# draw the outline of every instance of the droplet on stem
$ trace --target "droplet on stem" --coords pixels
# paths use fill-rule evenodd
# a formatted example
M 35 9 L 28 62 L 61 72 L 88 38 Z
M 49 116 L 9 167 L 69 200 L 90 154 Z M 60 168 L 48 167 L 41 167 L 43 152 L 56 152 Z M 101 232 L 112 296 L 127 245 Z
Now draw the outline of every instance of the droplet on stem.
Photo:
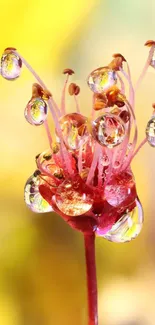
M 1 58 L 1 73 L 2 77 L 3 77 L 8 80 L 13 80 L 19 77 L 21 72 L 22 62 L 22 61 L 18 55 L 12 51 L 11 50 L 9 51 L 4 52 Z
M 39 173 L 35 173 L 27 180 L 24 191 L 24 196 L 25 202 L 29 209 L 33 211 L 33 212 L 40 213 L 50 212 L 53 211 L 52 207 L 49 205 L 47 201 L 43 198 L 39 192 L 39 186 L 41 183 L 41 178 L 39 177 Z
M 47 105 L 45 101 L 42 98 L 38 97 L 36 98 L 32 98 L 28 103 L 25 109 L 25 117 L 26 119 L 30 124 L 38 126 L 39 125 L 43 124 L 47 117 Z
M 112 148 L 120 144 L 123 140 L 125 136 L 125 127 L 123 121 L 117 116 L 110 114 L 107 113 L 97 118 L 93 123 L 92 130 L 92 134 L 93 136 L 100 145 L 105 146 L 109 148 Z
M 137 198 L 134 205 L 135 205 L 132 209 L 128 209 L 112 227 L 107 233 L 103 235 L 104 238 L 110 241 L 120 243 L 128 242 L 136 238 L 140 233 L 141 232 L 144 220 L 142 206 L 138 198 Z
M 62 117 L 59 122 L 60 122 L 60 126 L 62 131 L 63 139 L 63 140 L 65 144 L 68 149 L 75 150 L 79 149 L 82 143 L 84 143 L 84 140 L 87 140 L 89 133 L 88 135 L 87 125 L 86 127 L 87 118 L 78 113 L 71 113 L 73 114 L 68 114 Z
M 153 116 L 149 121 L 146 128 L 146 135 L 148 143 L 153 147 L 155 147 L 155 116 Z

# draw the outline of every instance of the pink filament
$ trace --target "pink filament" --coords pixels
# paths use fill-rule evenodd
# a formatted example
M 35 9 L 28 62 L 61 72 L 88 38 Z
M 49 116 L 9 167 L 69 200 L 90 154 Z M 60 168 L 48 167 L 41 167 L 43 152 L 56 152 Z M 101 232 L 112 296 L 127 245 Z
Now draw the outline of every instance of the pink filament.
M 76 106 L 76 112 L 79 113 L 80 113 L 80 110 L 78 102 L 77 97 L 78 96 L 74 95 L 74 98 Z
M 66 113 L 65 104 L 65 100 L 66 90 L 69 78 L 69 74 L 68 74 L 66 79 L 65 82 L 64 87 L 62 92 L 61 105 L 61 109 L 62 115 L 65 115 Z
M 91 181 L 93 178 L 95 172 L 96 166 L 97 168 L 98 158 L 101 150 L 101 146 L 97 143 L 96 142 L 94 150 L 94 154 L 92 162 L 88 175 L 86 183 L 87 184 L 89 185 L 91 182 Z
M 48 102 L 49 107 L 54 121 L 55 123 L 56 128 L 59 136 L 61 140 L 61 153 L 64 160 L 64 163 L 69 174 L 73 174 L 73 170 L 72 170 L 70 158 L 66 148 L 63 142 L 63 138 L 62 133 L 57 116 L 55 110 L 53 109 L 53 105 L 51 99 L 49 99 Z M 22 60 L 22 61 L 28 69 L 34 76 L 36 79 L 45 90 L 48 90 L 46 86 L 39 76 L 38 75 L 34 70 L 22 56 L 17 52 L 15 52 Z
M 120 70 L 128 82 L 129 84 L 129 101 L 132 107 L 134 108 L 134 99 L 135 95 L 134 94 L 134 90 L 131 79 L 130 74 L 130 69 L 129 71 L 129 75 L 122 69 L 120 67 Z
M 145 145 L 146 142 L 147 144 L 147 138 L 145 138 L 140 144 L 135 151 L 132 156 L 131 156 L 129 161 L 128 162 L 127 168 L 129 166 L 133 159 L 137 154 L 141 148 Z
M 120 82 L 121 86 L 121 93 L 124 94 L 125 94 L 125 85 L 122 78 L 121 77 L 117 72 L 117 76 Z
M 150 64 L 155 50 L 155 46 L 153 45 L 150 50 L 149 53 L 149 55 L 146 62 L 141 74 L 137 82 L 135 87 L 135 91 L 137 91 L 137 90 L 140 85 L 140 84 L 145 76 L 146 73 Z
M 45 120 L 44 124 L 44 128 L 45 127 L 49 142 L 51 149 L 52 147 L 52 138 L 48 124 L 47 120 Z

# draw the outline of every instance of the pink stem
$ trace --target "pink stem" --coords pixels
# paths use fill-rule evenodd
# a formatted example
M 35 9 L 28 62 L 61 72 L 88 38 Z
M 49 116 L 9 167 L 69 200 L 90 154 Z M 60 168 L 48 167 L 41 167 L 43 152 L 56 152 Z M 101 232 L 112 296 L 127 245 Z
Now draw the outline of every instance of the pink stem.
M 87 280 L 88 300 L 88 312 L 89 318 L 88 325 L 98 325 L 98 309 L 97 304 L 98 306 L 97 299 L 97 286 L 96 271 L 95 252 L 95 234 L 93 233 L 91 234 L 85 234 L 84 236 L 85 250 L 86 266 Z
M 94 119 L 95 113 L 94 107 L 95 101 L 95 94 L 93 94 L 92 103 L 92 107 L 91 118 Z
M 62 92 L 61 105 L 61 109 L 62 115 L 65 115 L 66 113 L 65 104 L 65 100 L 66 90 L 69 78 L 69 74 L 68 74 L 66 79 L 65 82 L 64 87 Z
M 65 146 L 63 142 L 63 138 L 61 128 L 59 124 L 59 122 L 55 111 L 53 108 L 52 102 L 50 98 L 48 101 L 48 103 L 49 107 L 54 120 L 57 131 L 59 136 L 61 140 L 61 153 L 64 160 L 64 163 L 67 169 L 66 171 L 70 172 L 69 173 L 69 174 L 73 174 L 73 172 L 69 155 Z M 15 52 L 22 60 L 22 61 L 28 69 L 33 75 L 40 84 L 45 90 L 48 90 L 46 86 L 39 76 L 38 75 L 25 59 L 17 52 Z
M 154 45 L 153 45 L 150 50 L 149 53 L 149 55 L 146 62 L 141 74 L 137 82 L 135 88 L 135 90 L 136 92 L 141 83 L 143 79 L 144 78 L 150 64 L 154 53 L 155 47 Z
M 77 113 L 80 113 L 80 110 L 78 102 L 77 97 L 78 96 L 74 95 L 75 105 L 76 103 L 76 109 Z
M 120 82 L 121 86 L 121 93 L 124 94 L 125 94 L 125 85 L 122 78 L 121 77 L 117 72 L 117 76 Z
M 134 101 L 135 97 L 134 90 L 131 79 L 129 66 L 127 65 L 129 73 L 129 75 L 122 69 L 120 67 L 120 70 L 128 82 L 129 84 L 129 101 L 132 107 L 134 108 Z
M 94 154 L 92 162 L 88 175 L 87 179 L 86 184 L 90 184 L 95 172 L 96 166 L 97 168 L 98 158 L 100 153 L 100 149 L 101 149 L 99 144 L 97 142 L 95 145 Z
M 52 138 L 48 124 L 47 120 L 45 120 L 44 124 L 48 138 L 51 149 L 52 147 Z
M 135 151 L 129 161 L 127 167 L 129 166 L 133 159 L 137 154 L 141 148 L 145 145 L 146 142 L 147 144 L 147 138 L 145 138 L 140 144 Z

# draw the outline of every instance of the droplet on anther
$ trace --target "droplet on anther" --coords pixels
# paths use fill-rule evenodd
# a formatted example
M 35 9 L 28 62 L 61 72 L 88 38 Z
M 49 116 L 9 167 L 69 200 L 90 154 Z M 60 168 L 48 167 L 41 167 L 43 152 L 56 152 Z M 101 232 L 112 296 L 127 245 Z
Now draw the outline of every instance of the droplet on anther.
M 11 50 L 10 51 L 6 50 L 8 51 L 4 52 L 1 58 L 1 73 L 2 77 L 3 77 L 8 80 L 13 80 L 19 77 L 21 72 L 22 62 L 22 61 L 18 55 Z
M 116 84 L 117 80 L 116 73 L 111 69 L 107 67 L 103 67 L 95 70 L 88 76 L 87 82 L 90 89 L 95 93 L 102 93 L 106 91 Z
M 153 116 L 149 121 L 146 128 L 146 135 L 148 143 L 153 147 L 155 147 L 155 116 Z
M 26 119 L 30 124 L 38 126 L 39 125 L 43 124 L 47 117 L 47 105 L 45 101 L 42 98 L 38 97 L 36 98 L 32 98 L 28 103 L 25 109 L 25 117 Z
M 135 201 L 134 207 L 130 210 L 130 208 L 126 210 L 126 211 L 107 233 L 103 235 L 104 238 L 110 241 L 120 243 L 128 242 L 136 238 L 140 233 L 141 232 L 144 220 L 142 206 L 138 198 Z
M 38 213 L 42 213 L 49 212 L 53 211 L 52 207 L 49 204 L 41 195 L 39 191 L 39 185 L 41 184 L 41 180 L 38 174 L 39 173 L 34 173 L 27 181 L 25 186 L 24 193 L 24 197 L 26 205 L 34 212 Z
M 123 121 L 117 116 L 110 114 L 107 113 L 97 118 L 93 123 L 92 130 L 92 134 L 93 136 L 100 145 L 105 146 L 109 148 L 112 148 L 120 144 L 123 140 L 125 136 L 125 129 Z

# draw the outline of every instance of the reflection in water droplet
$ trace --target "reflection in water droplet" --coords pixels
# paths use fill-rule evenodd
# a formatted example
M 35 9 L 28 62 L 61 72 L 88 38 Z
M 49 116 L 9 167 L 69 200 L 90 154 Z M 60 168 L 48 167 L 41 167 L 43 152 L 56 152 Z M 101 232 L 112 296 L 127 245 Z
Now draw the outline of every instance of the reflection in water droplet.
M 39 175 L 38 175 L 34 173 L 27 181 L 25 186 L 24 193 L 24 197 L 26 205 L 34 212 L 38 213 L 42 213 L 49 212 L 53 211 L 52 207 L 49 205 L 47 201 L 43 199 L 43 198 L 39 192 L 39 186 L 41 182 Z
M 87 82 L 90 89 L 95 93 L 102 93 L 106 91 L 116 84 L 117 80 L 116 73 L 111 69 L 107 67 L 101 67 L 91 72 L 91 73 L 88 78 Z
M 104 114 L 96 119 L 93 123 L 92 128 L 92 134 L 93 136 L 100 145 L 105 146 L 109 148 L 112 148 L 118 145 L 123 141 L 125 134 L 125 129 L 123 121 L 117 116 L 115 116 L 111 114 Z
M 155 147 L 155 116 L 153 116 L 148 123 L 146 129 L 146 135 L 148 143 L 153 147 Z
M 125 172 L 112 178 L 112 179 L 105 187 L 104 195 L 106 200 L 111 206 L 116 207 L 123 203 L 126 199 L 131 198 L 133 195 L 133 202 L 134 200 L 136 191 L 135 186 L 134 176 L 130 173 Z
M 19 56 L 12 52 L 8 53 L 4 53 L 2 56 L 1 61 L 1 74 L 5 79 L 9 80 L 13 80 L 19 77 L 21 72 L 22 61 L 21 60 L 19 57 Z
M 69 216 L 79 216 L 86 213 L 87 212 L 91 209 L 93 201 L 90 191 L 84 188 L 84 183 L 83 183 L 79 181 L 76 183 L 70 182 L 72 181 L 66 180 L 68 181 L 65 181 L 59 186 L 55 196 L 55 200 L 56 204 L 60 211 Z
M 30 100 L 25 109 L 25 117 L 28 122 L 33 125 L 39 125 L 43 124 L 47 117 L 47 105 L 46 103 L 42 98 L 38 97 L 39 98 L 34 98 Z
M 76 150 L 80 148 L 81 144 L 84 144 L 84 140 L 87 140 L 89 134 L 86 126 L 87 118 L 81 115 L 82 114 L 75 113 L 71 113 L 73 114 L 68 114 L 64 116 L 60 119 L 60 124 L 62 132 L 64 142 L 67 148 L 72 150 Z
M 109 241 L 121 243 L 122 242 L 128 242 L 137 237 L 141 231 L 143 224 L 144 219 L 143 216 L 143 210 L 140 202 L 137 198 L 135 201 L 135 207 L 130 211 L 126 211 L 126 212 L 112 227 L 107 233 L 102 236 Z

